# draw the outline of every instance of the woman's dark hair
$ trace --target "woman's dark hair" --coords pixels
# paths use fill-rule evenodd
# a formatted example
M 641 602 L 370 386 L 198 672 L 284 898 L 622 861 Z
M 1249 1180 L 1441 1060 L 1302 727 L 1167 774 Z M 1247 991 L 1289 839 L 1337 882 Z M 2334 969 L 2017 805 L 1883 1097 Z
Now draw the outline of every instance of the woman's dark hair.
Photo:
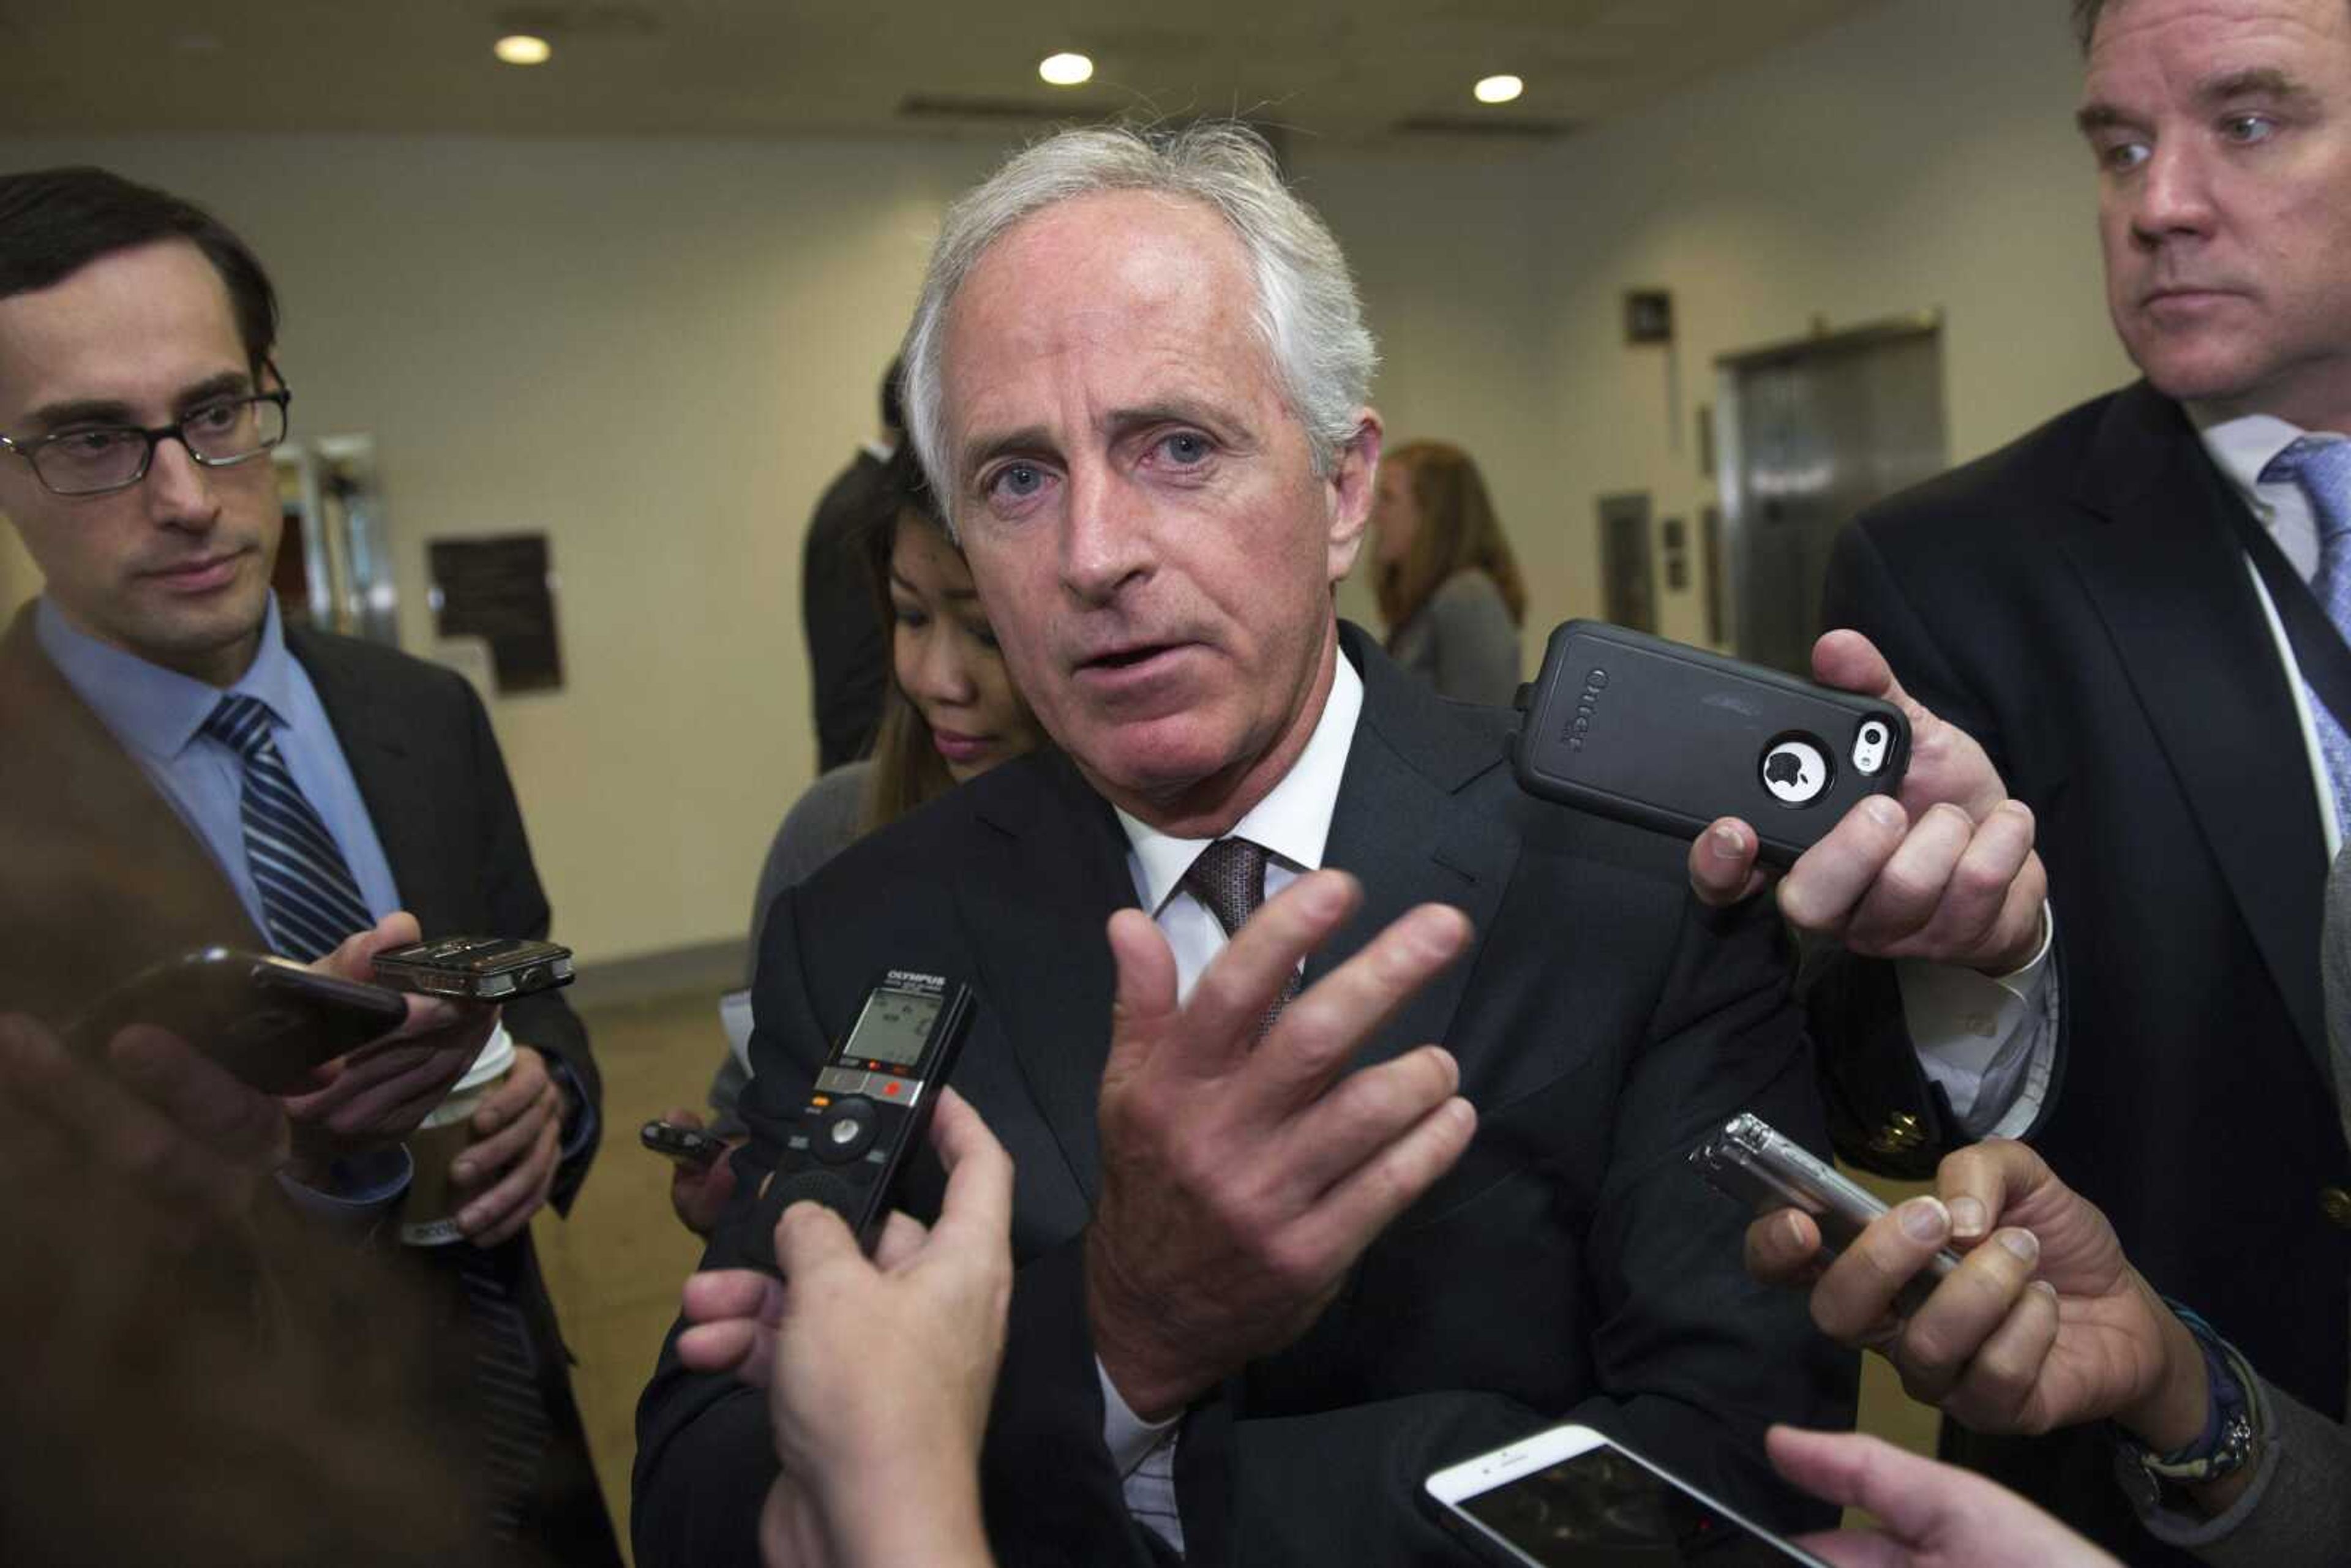
M 226 287 L 249 367 L 257 375 L 274 349 L 279 319 L 275 289 L 256 256 L 233 231 L 204 209 L 177 196 L 84 164 L 0 175 L 0 298 L 47 288 L 109 254 L 177 238 L 193 244 L 214 266 Z
M 1425 441 L 1406 444 L 1382 456 L 1383 465 L 1403 468 L 1409 479 L 1419 521 L 1402 559 L 1377 569 L 1374 583 L 1378 604 L 1391 638 L 1418 613 L 1443 583 L 1463 570 L 1481 570 L 1494 581 L 1514 622 L 1523 622 L 1525 593 L 1514 558 L 1476 465 L 1465 451 L 1446 442 Z

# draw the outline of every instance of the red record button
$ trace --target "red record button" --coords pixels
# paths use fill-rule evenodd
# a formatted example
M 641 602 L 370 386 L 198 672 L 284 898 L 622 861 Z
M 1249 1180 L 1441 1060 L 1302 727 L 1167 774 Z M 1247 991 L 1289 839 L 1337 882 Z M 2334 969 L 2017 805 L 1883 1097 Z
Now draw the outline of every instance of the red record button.
M 902 1082 L 893 1080 L 881 1084 L 881 1092 L 886 1097 L 894 1097 L 899 1095 L 904 1086 Z

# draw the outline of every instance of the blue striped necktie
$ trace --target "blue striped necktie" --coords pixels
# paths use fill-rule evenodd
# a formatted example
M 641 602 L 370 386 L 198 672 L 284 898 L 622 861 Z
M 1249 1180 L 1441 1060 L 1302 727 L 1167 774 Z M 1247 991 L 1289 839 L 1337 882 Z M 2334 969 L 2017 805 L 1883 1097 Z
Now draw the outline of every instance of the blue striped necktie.
M 2291 481 L 2298 485 L 2309 501 L 2320 540 L 2320 560 L 2310 588 L 2338 632 L 2351 639 L 2351 441 L 2301 438 L 2291 444 L 2262 471 L 2262 482 Z M 2351 716 L 2333 714 L 2305 680 L 2312 716 L 2336 805 L 2338 824 L 2351 836 L 2351 735 L 2346 735 L 2345 721 Z
M 225 695 L 203 730 L 240 755 L 246 766 L 240 815 L 251 873 L 259 893 L 270 940 L 280 954 L 306 961 L 321 956 L 373 923 L 340 848 L 289 773 L 273 738 L 276 714 L 258 697 Z M 532 1506 L 549 1431 L 531 1333 L 500 1259 L 512 1246 L 486 1252 L 461 1241 L 449 1249 L 464 1291 L 464 1314 L 475 1335 L 474 1387 L 486 1464 L 482 1473 L 491 1531 L 499 1541 L 515 1540 Z
M 259 894 L 267 934 L 277 953 L 301 961 L 315 959 L 333 951 L 343 940 L 374 924 L 343 854 L 317 810 L 301 792 L 274 742 L 273 728 L 278 718 L 265 701 L 249 695 L 225 695 L 203 726 L 203 731 L 237 753 L 245 761 L 240 815 L 250 873 Z

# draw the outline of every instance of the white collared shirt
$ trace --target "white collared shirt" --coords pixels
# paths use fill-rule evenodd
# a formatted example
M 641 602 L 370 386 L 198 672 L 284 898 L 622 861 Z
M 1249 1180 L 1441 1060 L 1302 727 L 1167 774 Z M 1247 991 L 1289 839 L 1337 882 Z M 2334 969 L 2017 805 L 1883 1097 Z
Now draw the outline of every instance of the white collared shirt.
M 1269 899 L 1306 872 L 1321 867 L 1346 762 L 1363 704 L 1363 681 L 1347 658 L 1334 653 L 1336 670 L 1323 709 L 1301 757 L 1270 791 L 1222 837 L 1245 839 L 1269 851 L 1266 893 Z M 1207 964 L 1228 941 L 1213 913 L 1181 883 L 1195 860 L 1216 840 L 1175 838 L 1119 809 L 1116 815 L 1129 840 L 1128 869 L 1141 906 L 1150 913 L 1169 943 L 1177 965 L 1179 1000 L 1186 998 Z
M 2296 573 L 2308 582 L 2316 576 L 2320 552 L 2318 529 L 2306 496 L 2294 480 L 2262 481 L 2260 475 L 2287 446 L 2307 435 L 2341 440 L 2347 437 L 2326 432 L 2311 433 L 2273 415 L 2255 414 L 2210 421 L 2190 408 L 2207 451 L 2257 519 L 2270 533 Z M 2278 611 L 2250 555 L 2245 561 L 2290 688 L 2319 807 L 2329 865 L 2342 846 L 2343 828 L 2313 718 L 2307 689 Z

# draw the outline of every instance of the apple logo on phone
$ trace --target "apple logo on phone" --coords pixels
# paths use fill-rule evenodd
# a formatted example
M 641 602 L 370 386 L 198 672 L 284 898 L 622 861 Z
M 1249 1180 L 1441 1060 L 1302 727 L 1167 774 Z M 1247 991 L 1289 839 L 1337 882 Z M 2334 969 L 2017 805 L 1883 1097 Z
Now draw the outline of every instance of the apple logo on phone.
M 1789 737 L 1772 744 L 1762 759 L 1761 777 L 1766 788 L 1780 803 L 1792 806 L 1804 806 L 1819 797 L 1829 781 L 1829 768 L 1823 753 L 1817 745 L 1807 739 Z

